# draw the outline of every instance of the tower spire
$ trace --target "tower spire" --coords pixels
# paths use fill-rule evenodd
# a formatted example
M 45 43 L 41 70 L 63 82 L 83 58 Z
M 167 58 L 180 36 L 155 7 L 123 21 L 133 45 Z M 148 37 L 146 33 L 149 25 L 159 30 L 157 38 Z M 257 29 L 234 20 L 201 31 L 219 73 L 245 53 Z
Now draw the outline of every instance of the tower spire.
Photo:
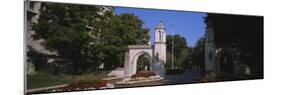
M 166 40 L 166 34 L 164 26 L 161 20 L 160 21 L 156 27 L 155 36 L 155 42 L 164 42 L 165 44 Z
M 156 29 L 164 29 L 165 30 L 164 26 L 163 25 L 162 20 L 160 20 L 158 25 L 157 25 Z

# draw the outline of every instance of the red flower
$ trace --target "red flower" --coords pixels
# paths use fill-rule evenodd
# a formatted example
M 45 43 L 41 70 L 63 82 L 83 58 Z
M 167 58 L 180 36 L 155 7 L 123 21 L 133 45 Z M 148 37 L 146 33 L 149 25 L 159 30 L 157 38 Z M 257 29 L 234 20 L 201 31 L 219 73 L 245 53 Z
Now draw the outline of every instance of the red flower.
M 141 77 L 146 77 L 155 76 L 157 75 L 153 72 L 149 71 L 141 71 L 143 72 L 138 72 L 130 77 L 134 78 Z

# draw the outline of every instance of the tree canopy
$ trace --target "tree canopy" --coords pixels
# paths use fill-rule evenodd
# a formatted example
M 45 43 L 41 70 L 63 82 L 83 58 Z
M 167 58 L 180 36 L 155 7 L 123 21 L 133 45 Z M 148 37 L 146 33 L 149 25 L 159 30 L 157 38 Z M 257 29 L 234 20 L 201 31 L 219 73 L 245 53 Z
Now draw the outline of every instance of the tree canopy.
M 131 44 L 147 44 L 148 34 L 149 30 L 142 28 L 143 21 L 133 14 L 127 14 L 115 15 L 113 11 L 115 9 L 112 7 L 98 6 L 74 5 L 69 4 L 49 3 L 42 3 L 43 6 L 40 11 L 40 17 L 37 24 L 33 24 L 33 28 L 36 32 L 33 38 L 36 39 L 44 39 L 43 45 L 49 50 L 56 52 L 58 57 L 59 57 L 60 61 L 56 61 L 53 63 L 66 65 L 70 71 L 74 74 L 82 74 L 80 73 L 96 70 L 98 70 L 99 65 L 104 64 L 105 69 L 111 69 L 123 65 L 124 55 L 128 45 Z
M 186 39 L 178 34 L 174 35 L 167 35 L 167 63 L 169 63 L 165 66 L 168 68 L 169 68 L 173 67 L 171 66 L 172 62 L 172 56 L 174 56 L 174 64 L 175 64 L 174 66 L 180 69 L 185 69 L 189 68 L 190 64 L 191 64 L 190 60 L 191 56 L 190 57 L 191 50 L 187 45 Z
M 203 37 L 199 39 L 196 43 L 195 47 L 193 47 L 192 52 L 192 60 L 191 60 L 193 65 L 201 66 L 200 67 L 202 72 L 204 72 L 205 68 L 205 56 L 204 58 L 205 54 L 204 55 L 205 47 L 205 38 Z

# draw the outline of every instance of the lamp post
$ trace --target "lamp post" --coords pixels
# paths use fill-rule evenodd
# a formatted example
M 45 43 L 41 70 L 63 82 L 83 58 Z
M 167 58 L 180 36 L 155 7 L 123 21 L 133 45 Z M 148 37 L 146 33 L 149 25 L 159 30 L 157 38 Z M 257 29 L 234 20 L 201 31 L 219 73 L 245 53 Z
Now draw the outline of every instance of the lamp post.
M 171 35 L 172 33 L 172 69 L 174 69 L 174 43 L 173 36 L 174 38 L 173 31 L 173 22 L 171 25 L 172 29 L 171 33 L 172 31 Z

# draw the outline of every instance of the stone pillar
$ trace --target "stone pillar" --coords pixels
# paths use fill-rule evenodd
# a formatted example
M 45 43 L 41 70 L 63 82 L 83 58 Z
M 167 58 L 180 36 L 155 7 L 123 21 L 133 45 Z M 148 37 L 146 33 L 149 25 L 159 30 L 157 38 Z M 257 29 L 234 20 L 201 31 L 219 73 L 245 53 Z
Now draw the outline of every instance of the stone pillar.
M 124 63 L 125 61 L 124 66 L 124 76 L 125 78 L 129 78 L 130 76 L 130 75 L 131 67 L 130 69 L 131 66 L 129 62 L 130 57 L 129 59 L 129 53 L 127 52 L 126 51 L 125 56 Z
M 209 27 L 208 26 L 205 36 L 205 70 L 208 71 L 214 71 L 216 70 L 216 66 L 215 61 L 216 63 L 215 50 L 215 46 L 214 37 L 214 33 L 213 28 Z
M 161 20 L 160 22 L 157 26 L 155 31 L 155 35 L 154 50 L 154 54 L 153 52 L 154 58 L 153 58 L 154 60 L 152 66 L 152 71 L 161 76 L 162 77 L 166 76 L 165 75 L 165 70 L 164 66 L 166 63 L 166 32 L 162 22 Z

